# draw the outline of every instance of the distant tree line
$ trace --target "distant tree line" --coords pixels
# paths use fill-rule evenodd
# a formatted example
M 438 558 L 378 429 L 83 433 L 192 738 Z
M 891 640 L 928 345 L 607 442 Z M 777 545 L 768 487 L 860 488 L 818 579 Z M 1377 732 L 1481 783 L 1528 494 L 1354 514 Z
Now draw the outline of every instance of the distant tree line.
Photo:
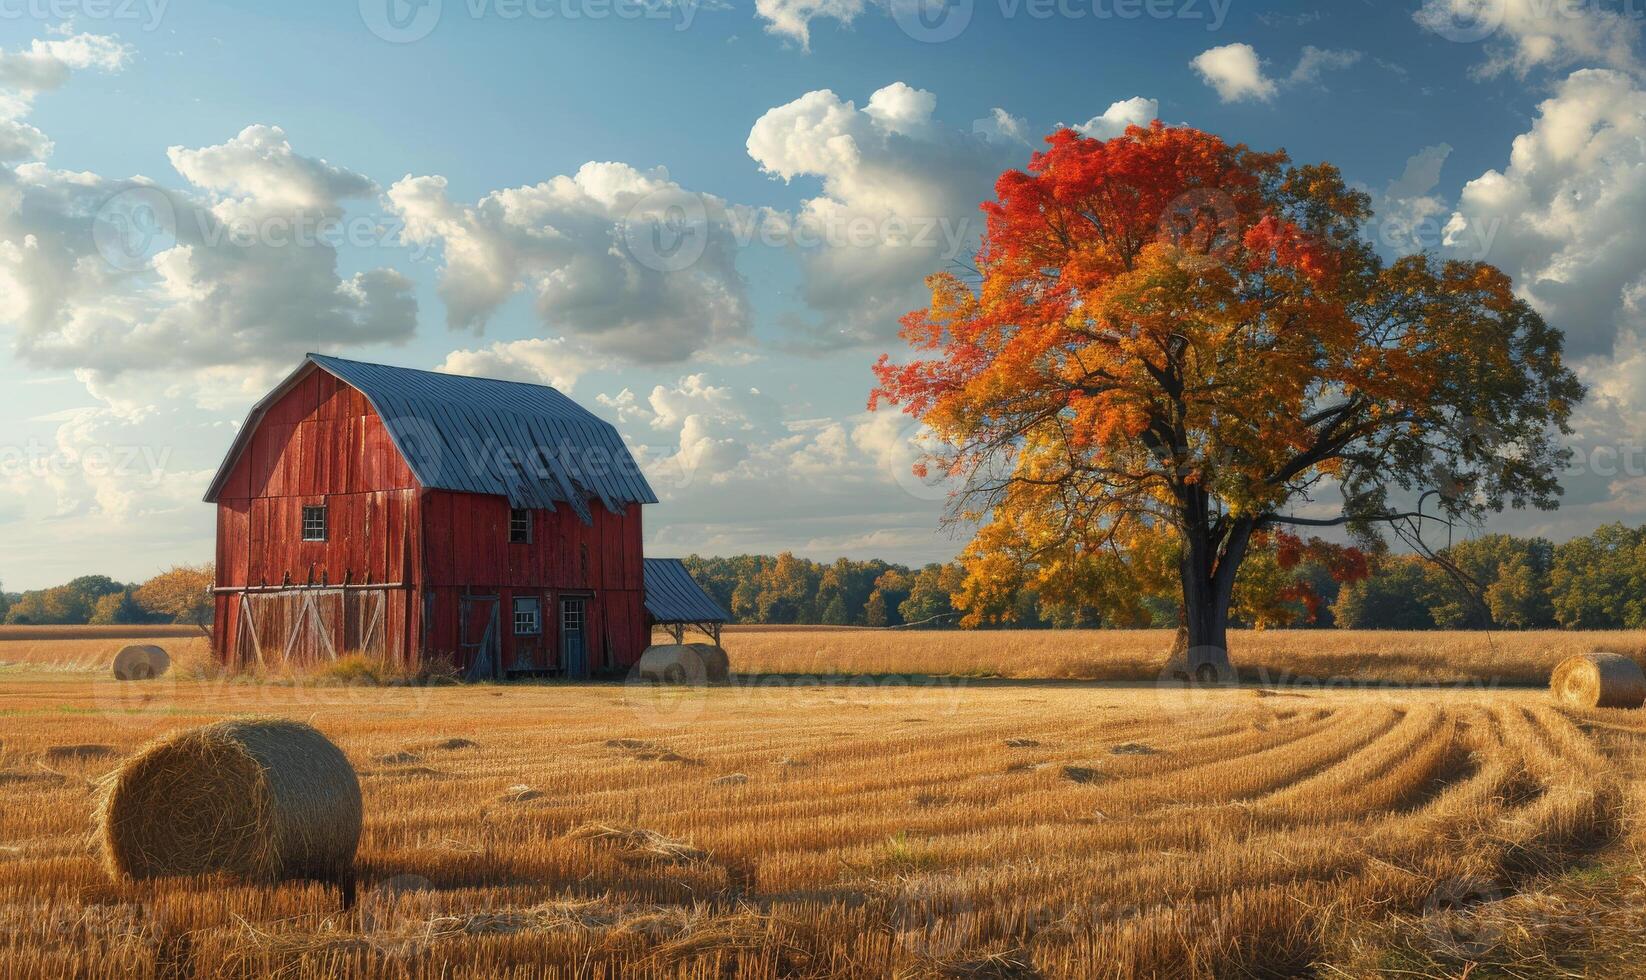
M 827 565 L 785 552 L 776 556 L 690 557 L 684 561 L 694 578 L 731 615 L 731 622 L 750 624 L 809 624 L 881 627 L 913 625 L 939 627 L 956 626 L 961 614 L 953 599 L 962 590 L 964 571 L 956 563 L 933 563 L 917 568 L 881 561 L 840 558 Z M 1019 592 L 1012 625 L 1020 628 L 1100 626 L 1096 611 L 1042 601 L 1030 590 Z
M 215 578 L 212 564 L 193 566 L 176 566 L 142 583 L 124 584 L 104 575 L 85 575 L 58 586 L 19 593 L 0 592 L 0 622 L 9 625 L 105 625 L 182 623 L 200 625 L 210 622 L 213 609 L 210 592 Z
M 1444 566 L 1413 556 L 1392 556 L 1380 563 L 1370 578 L 1344 587 L 1331 608 L 1339 624 L 1351 628 L 1424 629 L 1498 628 L 1503 629 L 1646 629 L 1646 529 L 1613 524 L 1557 545 L 1545 539 L 1493 534 L 1460 543 L 1443 552 Z
M 1373 555 L 1359 574 L 1343 574 L 1331 549 L 1277 545 L 1258 550 L 1242 568 L 1233 613 L 1239 626 L 1394 629 L 1646 629 L 1646 529 L 1614 524 L 1557 545 L 1544 538 L 1489 534 L 1458 542 L 1432 559 L 1409 554 Z M 727 610 L 733 623 L 945 628 L 968 624 L 1029 628 L 1176 627 L 1179 615 L 1169 555 L 1119 556 L 1114 568 L 1054 597 L 1026 588 L 990 592 L 984 606 L 959 563 L 932 563 L 916 568 L 878 560 L 818 562 L 785 553 L 776 556 L 688 557 L 685 563 L 699 584 Z M 0 622 L 11 624 L 209 623 L 213 566 L 177 566 L 140 584 L 123 584 L 103 575 L 85 575 L 61 586 L 15 594 L 0 593 Z M 1082 593 L 1094 597 L 1091 605 L 1065 598 Z
M 1343 574 L 1341 554 L 1304 543 L 1289 554 L 1284 542 L 1257 551 L 1242 569 L 1233 612 L 1238 626 L 1380 629 L 1646 629 L 1646 529 L 1614 524 L 1557 545 L 1545 538 L 1487 534 L 1458 542 L 1429 558 L 1411 554 L 1370 555 L 1360 574 Z M 1063 599 L 1073 588 L 1054 598 L 1024 587 L 989 596 L 985 615 L 967 617 L 981 605 L 959 563 L 935 563 L 916 568 L 874 560 L 839 559 L 827 565 L 785 553 L 776 556 L 692 557 L 685 560 L 695 579 L 729 612 L 733 623 L 951 627 L 968 624 L 1031 628 L 1176 627 L 1179 614 L 1169 556 L 1129 556 L 1112 575 L 1095 579 L 1088 591 L 1098 600 L 1088 606 Z M 1129 593 L 1116 602 L 1114 592 Z

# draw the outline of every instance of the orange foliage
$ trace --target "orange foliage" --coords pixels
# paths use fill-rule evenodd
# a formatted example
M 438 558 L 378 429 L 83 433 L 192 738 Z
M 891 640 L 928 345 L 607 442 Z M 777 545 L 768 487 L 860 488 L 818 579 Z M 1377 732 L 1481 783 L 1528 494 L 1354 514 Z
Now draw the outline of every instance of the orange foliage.
M 1370 539 L 1369 524 L 1394 517 L 1387 494 L 1433 486 L 1443 470 L 1453 513 L 1514 503 L 1552 504 L 1562 449 L 1547 434 L 1562 427 L 1582 389 L 1561 361 L 1561 337 L 1514 296 L 1508 277 L 1488 265 L 1408 257 L 1386 266 L 1359 235 L 1370 204 L 1329 165 L 1291 166 L 1285 154 L 1257 152 L 1193 129 L 1156 123 L 1104 142 L 1058 131 L 1023 171 L 1008 171 L 997 182 L 973 283 L 946 272 L 930 276 L 931 304 L 902 318 L 902 334 L 917 357 L 900 363 L 882 355 L 869 408 L 894 402 L 932 428 L 945 446 L 936 468 L 964 484 L 952 517 L 987 523 L 965 555 L 977 611 L 1016 584 L 1056 589 L 1058 578 L 1107 592 L 1139 540 L 1166 536 L 1180 545 L 1186 603 L 1205 593 L 1227 608 L 1235 569 L 1265 531 L 1306 521 L 1284 516 L 1289 502 L 1329 483 L 1346 499 L 1340 523 Z M 1276 537 L 1273 542 L 1288 563 L 1326 545 Z M 1362 575 L 1364 554 L 1347 552 L 1330 557 L 1333 574 Z M 1493 461 L 1511 443 L 1524 465 L 1502 468 Z M 1457 438 L 1459 419 L 1491 420 Z

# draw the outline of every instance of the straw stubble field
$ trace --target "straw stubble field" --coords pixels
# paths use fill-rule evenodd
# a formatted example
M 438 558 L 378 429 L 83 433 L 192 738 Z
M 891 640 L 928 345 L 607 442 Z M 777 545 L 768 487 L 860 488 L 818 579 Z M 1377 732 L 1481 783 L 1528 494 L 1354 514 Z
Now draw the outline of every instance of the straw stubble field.
M 1636 848 L 1646 841 L 1646 722 L 1639 712 L 1562 710 L 1539 691 L 1460 687 L 1423 690 L 1264 688 L 1203 692 L 1144 686 L 976 680 L 788 684 L 770 680 L 688 692 L 601 684 L 455 688 L 343 688 L 163 678 L 138 695 L 89 676 L 14 668 L 1 675 L 0 973 L 10 976 L 786 976 L 1151 976 L 1594 975 L 1635 976 L 1646 934 L 1646 889 Z M 365 808 L 357 902 L 345 911 L 338 888 L 307 882 L 264 888 L 205 878 L 111 883 L 89 841 L 96 780 L 151 735 L 242 714 L 273 714 L 311 722 L 341 747 L 360 772 Z

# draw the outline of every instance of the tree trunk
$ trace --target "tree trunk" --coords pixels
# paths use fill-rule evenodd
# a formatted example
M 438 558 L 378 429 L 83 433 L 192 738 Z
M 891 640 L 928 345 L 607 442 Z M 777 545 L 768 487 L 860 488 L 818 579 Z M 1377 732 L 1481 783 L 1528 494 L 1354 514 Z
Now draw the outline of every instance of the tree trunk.
M 1191 601 L 1186 593 L 1180 637 L 1183 648 L 1183 668 L 1188 677 L 1199 683 L 1222 683 L 1232 681 L 1234 674 L 1229 656 L 1227 639 L 1228 601 L 1219 602 L 1216 596 L 1207 596 Z
M 1236 679 L 1228 651 L 1228 624 L 1234 581 L 1256 523 L 1246 518 L 1213 528 L 1203 519 L 1189 522 L 1184 538 L 1181 571 L 1183 598 L 1180 629 L 1174 645 L 1168 670 L 1174 675 L 1199 683 L 1228 683 Z

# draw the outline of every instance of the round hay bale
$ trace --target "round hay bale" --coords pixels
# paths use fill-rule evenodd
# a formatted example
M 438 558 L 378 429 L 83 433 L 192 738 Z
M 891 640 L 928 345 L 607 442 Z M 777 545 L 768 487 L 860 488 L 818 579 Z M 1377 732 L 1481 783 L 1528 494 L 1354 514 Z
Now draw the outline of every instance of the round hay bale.
M 1551 690 L 1556 698 L 1573 707 L 1638 708 L 1646 701 L 1646 675 L 1634 660 L 1617 654 L 1601 652 L 1569 656 L 1555 668 L 1551 678 Z
M 170 665 L 169 655 L 161 647 L 153 645 L 127 645 L 119 651 L 113 661 L 113 674 L 115 679 L 123 681 L 146 680 L 158 677 L 166 673 Z
M 346 879 L 351 870 L 362 827 L 362 800 L 357 774 L 342 752 L 314 727 L 272 718 L 221 722 L 153 741 L 109 776 L 98 812 L 98 833 L 106 868 L 115 877 L 145 878 L 223 872 L 251 881 L 270 882 L 288 878 Z
M 688 644 L 661 644 L 650 646 L 644 651 L 636 669 L 642 678 L 676 684 L 697 684 L 726 682 L 729 678 L 729 658 L 722 648 L 714 644 L 692 643 Z

